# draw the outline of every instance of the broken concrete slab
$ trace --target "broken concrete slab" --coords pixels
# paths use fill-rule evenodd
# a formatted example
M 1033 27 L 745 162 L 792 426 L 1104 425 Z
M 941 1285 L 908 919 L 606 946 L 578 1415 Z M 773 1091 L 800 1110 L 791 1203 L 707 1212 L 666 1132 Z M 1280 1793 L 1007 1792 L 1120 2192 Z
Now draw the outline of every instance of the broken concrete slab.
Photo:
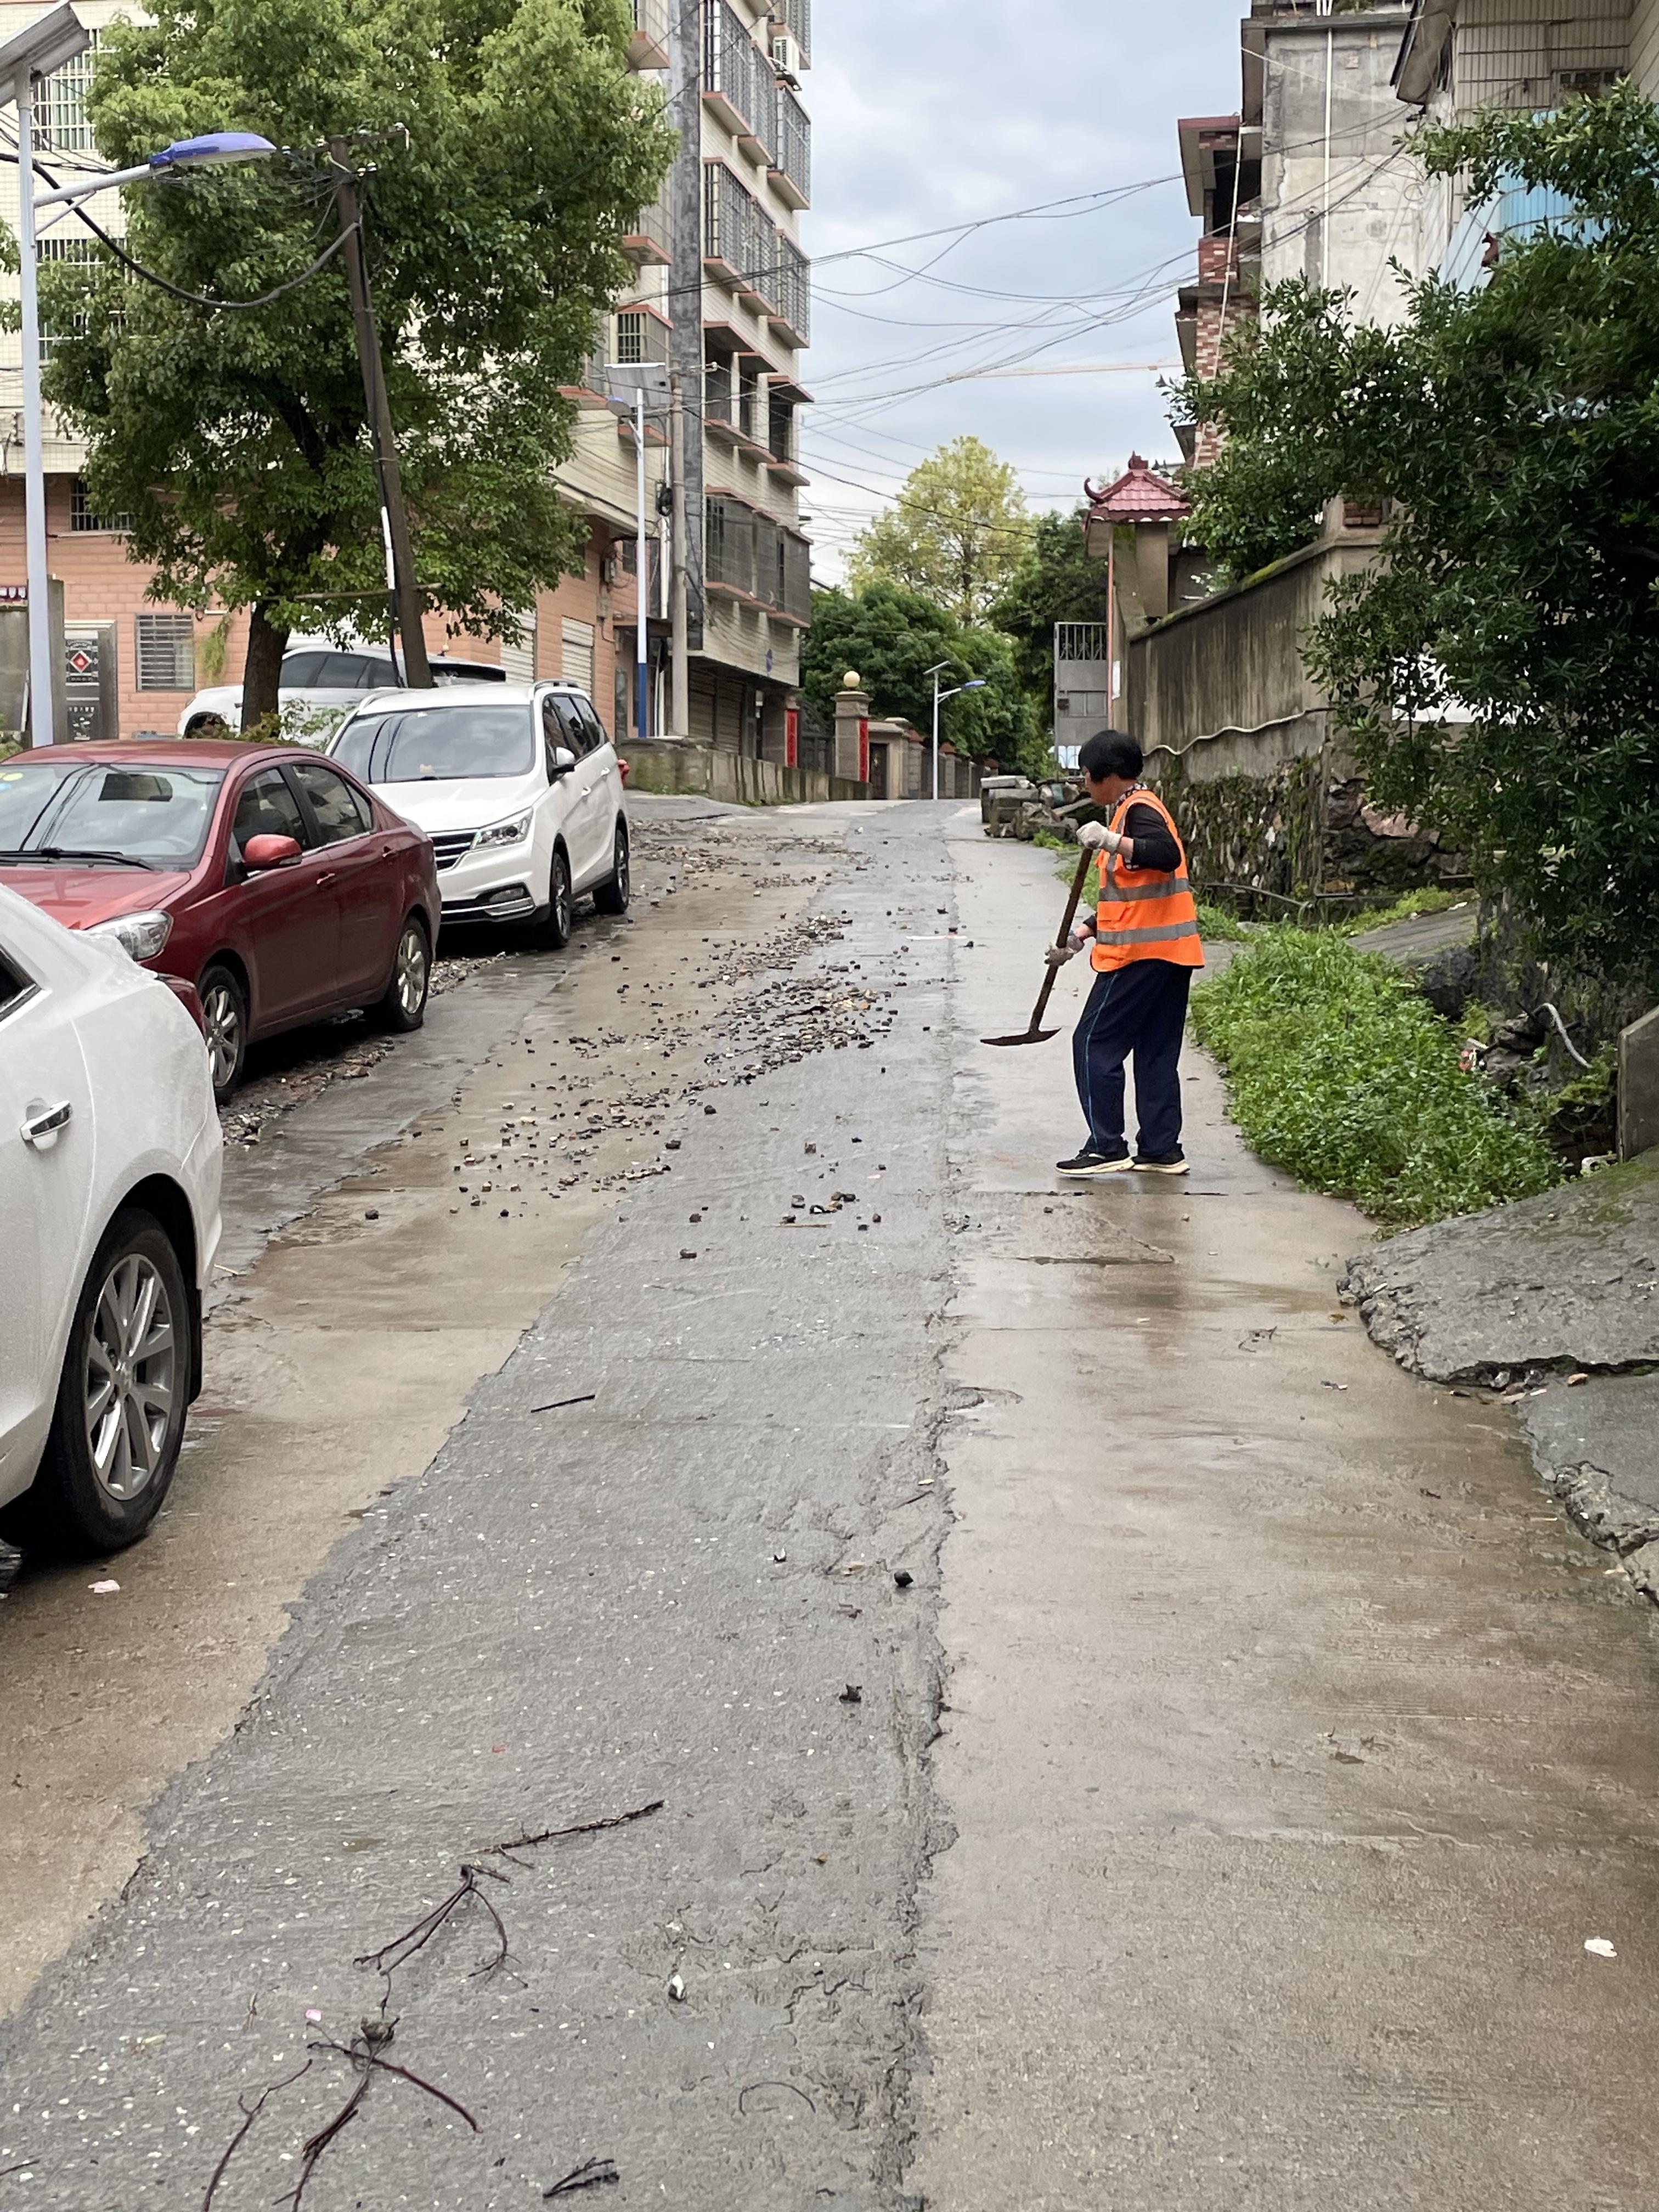
M 1659 1362 L 1659 1151 L 1536 1197 L 1403 1233 L 1354 1256 L 1343 1279 L 1342 1295 L 1358 1308 L 1374 1340 L 1407 1369 L 1437 1382 L 1493 1382 L 1499 1375 L 1553 1368 L 1609 1370 Z
M 1520 1405 L 1522 1421 L 1536 1462 L 1546 1470 L 1592 1469 L 1628 1507 L 1632 1524 L 1650 1525 L 1653 1536 L 1659 1533 L 1659 1371 L 1619 1376 L 1595 1376 L 1580 1386 L 1558 1382 Z

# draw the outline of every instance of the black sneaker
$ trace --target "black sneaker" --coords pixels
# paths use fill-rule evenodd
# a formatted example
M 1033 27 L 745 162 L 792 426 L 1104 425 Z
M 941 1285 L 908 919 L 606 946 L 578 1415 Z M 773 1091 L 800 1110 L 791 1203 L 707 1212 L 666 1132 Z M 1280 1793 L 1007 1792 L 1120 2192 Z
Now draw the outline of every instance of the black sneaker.
M 1189 1171 L 1189 1164 L 1182 1151 L 1178 1147 L 1172 1152 L 1159 1155 L 1137 1154 L 1132 1164 L 1135 1170 L 1172 1176 L 1184 1175 Z
M 1133 1164 L 1127 1148 L 1124 1146 L 1117 1152 L 1102 1152 L 1086 1147 L 1072 1158 L 1056 1164 L 1057 1174 L 1082 1178 L 1101 1176 L 1128 1170 Z

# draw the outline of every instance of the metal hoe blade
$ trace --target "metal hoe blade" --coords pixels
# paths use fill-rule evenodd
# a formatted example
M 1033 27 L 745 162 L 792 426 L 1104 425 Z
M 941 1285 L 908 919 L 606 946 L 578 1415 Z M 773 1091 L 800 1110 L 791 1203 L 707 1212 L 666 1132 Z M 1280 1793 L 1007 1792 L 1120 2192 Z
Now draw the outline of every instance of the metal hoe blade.
M 1059 969 L 1048 967 L 1025 1032 L 981 1039 L 982 1044 L 993 1047 L 1012 1047 L 1041 1043 L 1059 1034 L 1058 1029 L 1044 1029 L 1040 1026 Z M 1090 866 L 1094 856 L 1091 848 L 1082 850 L 1056 942 L 1057 948 L 1064 949 Z

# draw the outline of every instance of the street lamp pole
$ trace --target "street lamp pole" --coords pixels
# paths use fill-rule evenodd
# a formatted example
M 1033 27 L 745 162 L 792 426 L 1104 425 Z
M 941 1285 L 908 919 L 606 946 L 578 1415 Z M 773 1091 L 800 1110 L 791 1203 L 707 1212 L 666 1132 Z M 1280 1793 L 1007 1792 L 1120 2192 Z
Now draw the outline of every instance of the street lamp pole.
M 936 801 L 939 798 L 939 712 L 941 702 L 964 691 L 984 687 L 986 679 L 972 678 L 962 684 L 941 690 L 939 681 L 940 674 L 953 665 L 948 661 L 935 665 L 924 672 L 933 678 L 932 739 L 932 796 Z
M 52 648 L 46 522 L 39 326 L 33 118 L 34 70 L 25 67 L 15 79 L 19 172 L 19 270 L 25 471 L 27 609 L 28 642 L 28 736 L 31 745 L 44 746 L 56 743 L 59 687 Z

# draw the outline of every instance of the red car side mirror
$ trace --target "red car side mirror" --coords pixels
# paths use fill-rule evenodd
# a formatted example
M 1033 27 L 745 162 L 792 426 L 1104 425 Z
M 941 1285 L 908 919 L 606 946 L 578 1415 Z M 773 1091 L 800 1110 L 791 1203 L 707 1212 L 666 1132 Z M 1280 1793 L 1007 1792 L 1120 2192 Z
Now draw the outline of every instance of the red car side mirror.
M 297 841 L 289 836 L 276 834 L 258 834 L 249 839 L 242 848 L 241 857 L 245 866 L 251 872 L 265 872 L 290 863 L 301 858 L 301 849 Z

